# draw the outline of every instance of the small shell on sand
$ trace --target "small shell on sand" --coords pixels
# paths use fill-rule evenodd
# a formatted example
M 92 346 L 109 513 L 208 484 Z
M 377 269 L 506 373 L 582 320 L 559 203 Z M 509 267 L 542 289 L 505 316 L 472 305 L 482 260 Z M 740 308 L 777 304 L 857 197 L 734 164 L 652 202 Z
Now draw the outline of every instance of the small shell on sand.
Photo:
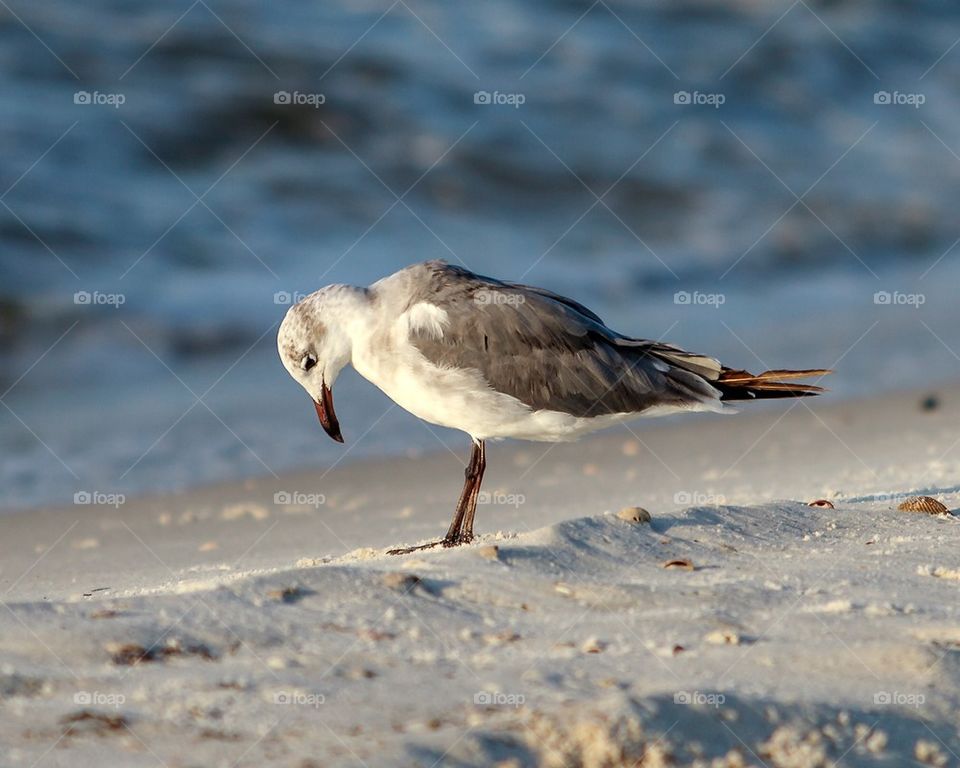
M 622 520 L 633 523 L 650 523 L 652 519 L 651 515 L 647 510 L 640 507 L 624 507 L 617 513 L 617 517 Z
M 824 508 L 834 509 L 835 507 L 833 503 L 828 500 L 824 499 L 819 499 L 809 502 L 807 506 L 811 507 Z
M 665 561 L 662 565 L 663 568 L 668 569 L 680 569 L 690 571 L 695 570 L 695 567 L 691 560 L 683 558 L 676 558 Z
M 915 496 L 907 499 L 898 506 L 898 510 L 902 511 L 919 512 L 935 515 L 949 514 L 949 510 L 940 502 L 928 496 Z
M 417 575 L 398 572 L 388 572 L 383 575 L 381 580 L 384 586 L 405 592 L 409 592 L 421 584 L 421 579 Z
M 581 652 L 585 653 L 596 654 L 603 652 L 607 648 L 608 643 L 594 636 L 593 636 L 584 641 L 581 647 Z
M 716 645 L 741 645 L 741 638 L 738 632 L 728 629 L 718 629 L 712 631 L 706 635 L 704 639 L 708 643 Z

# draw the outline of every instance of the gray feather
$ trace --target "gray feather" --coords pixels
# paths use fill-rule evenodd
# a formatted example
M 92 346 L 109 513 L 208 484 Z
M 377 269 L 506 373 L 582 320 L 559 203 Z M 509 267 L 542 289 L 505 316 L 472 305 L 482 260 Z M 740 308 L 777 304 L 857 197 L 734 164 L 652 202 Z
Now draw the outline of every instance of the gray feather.
M 561 411 L 580 417 L 620 413 L 638 413 L 657 405 L 687 406 L 716 401 L 719 394 L 706 380 L 719 363 L 667 345 L 623 336 L 606 327 L 599 317 L 581 304 L 545 290 L 484 277 L 443 262 L 427 262 L 410 268 L 410 302 L 403 310 L 423 301 L 444 309 L 449 320 L 441 339 L 428 332 L 414 332 L 411 341 L 430 362 L 443 367 L 476 369 L 492 389 L 513 396 L 533 409 Z

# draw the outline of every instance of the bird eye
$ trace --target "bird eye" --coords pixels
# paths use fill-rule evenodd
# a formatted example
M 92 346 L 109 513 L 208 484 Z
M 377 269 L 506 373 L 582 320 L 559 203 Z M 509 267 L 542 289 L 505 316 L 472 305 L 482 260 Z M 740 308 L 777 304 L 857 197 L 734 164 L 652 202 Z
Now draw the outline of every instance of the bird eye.
M 301 366 L 302 370 L 307 371 L 314 367 L 317 363 L 317 358 L 310 354 L 306 354 L 301 361 Z

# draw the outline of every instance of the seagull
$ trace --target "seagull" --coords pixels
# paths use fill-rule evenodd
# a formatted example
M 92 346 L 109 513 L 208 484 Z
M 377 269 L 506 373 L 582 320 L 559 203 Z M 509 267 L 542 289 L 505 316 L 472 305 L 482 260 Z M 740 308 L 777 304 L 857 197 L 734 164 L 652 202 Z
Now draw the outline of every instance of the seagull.
M 573 300 L 541 288 L 493 279 L 442 261 L 428 261 L 407 267 L 366 287 L 335 284 L 316 291 L 289 309 L 278 331 L 278 352 L 286 370 L 310 395 L 322 428 L 337 442 L 344 442 L 331 391 L 338 376 L 347 363 L 408 412 L 430 423 L 462 431 L 472 439 L 472 452 L 465 470 L 465 482 L 448 531 L 442 539 L 417 546 L 388 550 L 393 555 L 439 546 L 452 547 L 472 542 L 477 500 L 486 465 L 485 441 L 507 438 L 547 442 L 572 441 L 585 434 L 643 417 L 690 411 L 724 412 L 729 401 L 812 396 L 825 390 L 817 385 L 793 383 L 795 379 L 826 376 L 830 370 L 771 370 L 756 375 L 723 366 L 718 360 L 664 343 L 627 336 L 609 328 L 594 311 Z

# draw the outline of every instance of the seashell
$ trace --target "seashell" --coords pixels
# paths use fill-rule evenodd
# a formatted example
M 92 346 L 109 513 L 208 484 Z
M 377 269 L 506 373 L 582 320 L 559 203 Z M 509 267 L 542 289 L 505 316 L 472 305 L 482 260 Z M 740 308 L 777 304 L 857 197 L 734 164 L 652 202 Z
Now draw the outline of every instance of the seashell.
M 646 510 L 640 507 L 624 507 L 617 513 L 617 517 L 622 520 L 633 523 L 650 523 L 652 519 L 651 514 Z
M 824 508 L 834 509 L 835 507 L 833 503 L 828 500 L 824 499 L 820 499 L 809 502 L 807 506 L 811 507 Z
M 741 645 L 741 636 L 736 631 L 729 629 L 717 629 L 707 634 L 704 639 L 708 643 L 716 645 Z
M 581 652 L 585 653 L 596 654 L 603 652 L 608 647 L 608 643 L 596 637 L 590 637 L 585 641 L 581 647 Z
M 668 569 L 681 569 L 691 571 L 696 570 L 691 560 L 683 558 L 677 558 L 675 559 L 667 560 L 662 565 L 663 568 Z
M 407 574 L 399 572 L 387 572 L 381 576 L 381 583 L 388 588 L 406 592 L 408 592 L 421 585 L 421 578 L 413 574 Z
M 898 506 L 898 510 L 902 511 L 919 512 L 936 515 L 949 514 L 949 510 L 940 502 L 928 496 L 915 496 L 907 499 Z

